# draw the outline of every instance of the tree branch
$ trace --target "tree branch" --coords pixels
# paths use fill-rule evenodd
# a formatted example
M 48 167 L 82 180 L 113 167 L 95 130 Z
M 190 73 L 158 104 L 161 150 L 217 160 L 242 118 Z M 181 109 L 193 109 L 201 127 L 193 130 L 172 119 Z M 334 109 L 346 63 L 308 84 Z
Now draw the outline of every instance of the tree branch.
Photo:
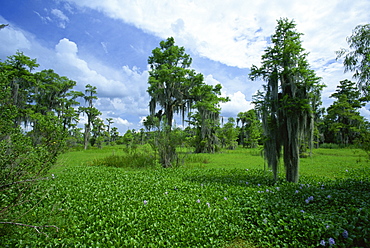
M 39 230 L 40 229 L 44 228 L 45 227 L 51 227 L 56 228 L 57 233 L 59 231 L 59 227 L 58 227 L 54 225 L 48 225 L 38 226 L 25 224 L 21 223 L 11 222 L 0 222 L 0 224 L 6 224 L 22 226 L 34 228 L 38 233 L 41 233 L 48 237 L 50 237 L 47 234 Z
M 11 187 L 12 185 L 24 183 L 28 182 L 32 182 L 40 180 L 47 180 L 50 178 L 46 177 L 44 178 L 38 178 L 32 179 L 28 179 L 21 181 L 13 182 L 8 184 L 2 185 L 0 185 L 0 191 L 5 190 L 7 188 Z

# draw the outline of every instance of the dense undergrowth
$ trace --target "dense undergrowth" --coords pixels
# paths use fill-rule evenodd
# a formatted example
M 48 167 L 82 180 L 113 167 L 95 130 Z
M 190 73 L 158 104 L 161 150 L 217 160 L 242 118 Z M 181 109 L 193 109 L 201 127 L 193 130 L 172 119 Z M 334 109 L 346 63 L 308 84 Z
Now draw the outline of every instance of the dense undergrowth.
M 31 201 L 19 207 L 36 206 L 18 221 L 40 225 L 52 224 L 59 227 L 59 231 L 43 228 L 44 235 L 26 227 L 11 226 L 2 227 L 1 247 L 243 247 L 368 247 L 370 243 L 370 174 L 368 166 L 360 166 L 355 169 L 344 170 L 339 178 L 302 175 L 299 184 L 287 183 L 283 181 L 273 182 L 271 173 L 265 170 L 240 168 L 232 169 L 185 167 L 170 169 L 155 168 L 136 170 L 104 166 L 92 166 L 84 165 L 59 167 L 54 173 L 54 179 L 40 182 L 40 186 L 49 190 L 33 196 Z M 212 158 L 203 165 L 211 167 Z

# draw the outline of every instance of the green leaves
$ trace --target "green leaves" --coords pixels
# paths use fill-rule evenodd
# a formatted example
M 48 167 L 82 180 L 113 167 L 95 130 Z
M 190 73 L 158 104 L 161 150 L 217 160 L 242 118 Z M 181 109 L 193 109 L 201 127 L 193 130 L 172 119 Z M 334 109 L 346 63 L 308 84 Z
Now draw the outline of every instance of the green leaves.
M 317 106 L 320 101 L 320 92 L 323 87 L 319 82 L 320 78 L 315 75 L 314 71 L 310 69 L 307 60 L 307 53 L 304 53 L 300 38 L 301 34 L 296 31 L 294 21 L 290 21 L 285 18 L 277 20 L 278 23 L 275 32 L 271 37 L 272 45 L 265 50 L 265 54 L 261 56 L 262 64 L 260 67 L 252 66 L 250 76 L 253 81 L 261 77 L 266 83 L 264 87 L 265 92 L 258 92 L 255 98 L 256 108 L 262 118 L 265 140 L 264 148 L 267 162 L 274 172 L 274 178 L 277 179 L 277 170 L 280 158 L 281 149 L 284 148 L 284 164 L 286 168 L 286 180 L 296 182 L 298 182 L 299 149 L 306 142 L 310 148 L 313 142 L 314 116 Z
M 370 193 L 366 190 L 370 187 L 368 170 L 349 171 L 344 179 L 336 180 L 308 177 L 302 178 L 299 184 L 276 182 L 271 178 L 271 173 L 261 170 L 229 169 L 166 169 L 127 171 L 122 168 L 77 166 L 65 168 L 55 175 L 55 179 L 43 182 L 42 187 L 53 187 L 46 198 L 35 209 L 32 215 L 25 216 L 23 220 L 34 223 L 53 223 L 61 229 L 58 233 L 48 229 L 49 238 L 38 235 L 32 230 L 19 228 L 0 241 L 0 245 L 10 245 L 22 242 L 23 245 L 49 247 L 74 245 L 95 247 L 111 245 L 117 247 L 222 247 L 237 239 L 243 239 L 256 246 L 277 247 L 318 247 L 321 241 L 333 238 L 339 247 L 368 246 Z M 39 200 L 42 194 L 32 196 L 30 204 Z M 345 229 L 348 233 L 348 238 L 342 235 Z
M 367 95 L 369 94 L 368 90 L 370 75 L 370 24 L 356 26 L 352 33 L 352 35 L 347 38 L 347 42 L 351 50 L 342 49 L 336 52 L 338 56 L 337 58 L 345 57 L 343 63 L 345 68 L 345 72 L 350 71 L 354 72 L 353 77 L 358 80 L 359 85 L 361 90 Z

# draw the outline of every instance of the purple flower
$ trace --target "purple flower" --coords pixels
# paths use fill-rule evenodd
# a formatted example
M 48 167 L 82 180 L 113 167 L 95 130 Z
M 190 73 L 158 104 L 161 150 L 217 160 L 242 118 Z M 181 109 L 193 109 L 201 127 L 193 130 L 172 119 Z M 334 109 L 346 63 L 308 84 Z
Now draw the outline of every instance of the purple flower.
M 300 212 L 305 213 L 305 211 L 304 210 L 300 210 Z
M 348 237 L 348 231 L 346 230 L 344 230 L 342 234 L 343 238 L 347 239 Z
M 144 205 L 145 205 L 149 202 L 146 200 L 143 201 Z
M 224 200 L 227 200 L 227 197 L 224 197 Z
M 261 186 L 259 183 L 258 186 Z
M 247 181 L 246 184 L 249 184 Z
M 295 192 L 296 194 L 300 192 L 298 191 L 297 189 Z
M 280 188 L 280 187 L 276 187 L 276 188 L 279 192 Z
M 329 240 L 328 241 L 330 246 L 334 245 L 335 244 L 335 240 L 333 238 L 329 238 Z
M 320 245 L 325 246 L 326 244 L 325 240 L 321 240 L 320 243 Z
M 305 200 L 306 203 L 310 203 L 308 202 L 313 201 L 314 198 L 315 197 L 311 196 Z
M 330 199 L 330 198 L 333 196 L 329 195 L 326 197 Z
M 166 195 L 169 193 L 167 192 L 163 193 Z
M 210 207 L 210 203 L 206 202 L 208 203 L 206 203 L 208 207 Z
M 200 203 L 200 199 L 199 200 L 198 198 L 197 203 Z

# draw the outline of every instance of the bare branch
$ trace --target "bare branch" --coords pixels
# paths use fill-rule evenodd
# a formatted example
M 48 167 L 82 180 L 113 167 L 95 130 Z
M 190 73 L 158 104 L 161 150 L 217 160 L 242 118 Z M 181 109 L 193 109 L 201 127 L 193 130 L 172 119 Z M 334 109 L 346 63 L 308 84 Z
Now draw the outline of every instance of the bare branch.
M 46 225 L 38 226 L 25 224 L 21 223 L 11 222 L 0 222 L 0 224 L 6 224 L 22 226 L 34 228 L 38 233 L 41 233 L 48 237 L 50 237 L 47 234 L 39 230 L 45 227 L 51 227 L 55 228 L 57 232 L 59 231 L 59 227 L 58 227 L 54 225 Z
M 2 191 L 6 189 L 7 188 L 11 187 L 12 185 L 24 183 L 37 181 L 42 180 L 47 180 L 50 178 L 46 177 L 44 178 L 38 178 L 32 179 L 28 179 L 21 181 L 13 182 L 8 184 L 2 185 L 0 185 L 0 191 Z

